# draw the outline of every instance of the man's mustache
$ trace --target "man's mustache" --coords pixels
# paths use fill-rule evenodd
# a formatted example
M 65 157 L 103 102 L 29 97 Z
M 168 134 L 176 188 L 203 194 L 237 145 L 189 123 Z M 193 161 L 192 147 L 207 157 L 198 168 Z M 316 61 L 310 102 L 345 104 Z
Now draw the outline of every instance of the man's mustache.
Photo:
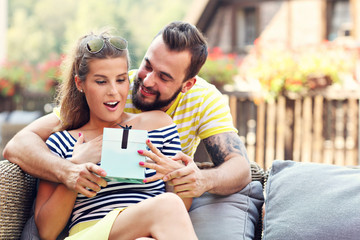
M 145 91 L 151 94 L 154 94 L 159 95 L 159 92 L 154 90 L 151 88 L 145 87 L 143 83 L 142 79 L 138 78 L 137 85 L 139 86 L 138 88 L 142 87 L 140 88 L 147 90 Z

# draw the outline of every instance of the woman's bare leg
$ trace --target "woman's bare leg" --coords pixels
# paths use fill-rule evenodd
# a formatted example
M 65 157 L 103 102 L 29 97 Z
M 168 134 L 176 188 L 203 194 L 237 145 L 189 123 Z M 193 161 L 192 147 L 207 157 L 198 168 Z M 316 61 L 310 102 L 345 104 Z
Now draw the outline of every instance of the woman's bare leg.
M 135 205 L 130 206 L 118 215 L 111 230 L 109 238 L 110 240 L 125 239 L 131 239 L 131 240 L 142 237 L 152 237 L 159 240 L 164 239 L 190 239 L 197 239 L 190 218 L 182 200 L 176 194 L 170 193 L 164 193 L 153 198 L 147 199 Z

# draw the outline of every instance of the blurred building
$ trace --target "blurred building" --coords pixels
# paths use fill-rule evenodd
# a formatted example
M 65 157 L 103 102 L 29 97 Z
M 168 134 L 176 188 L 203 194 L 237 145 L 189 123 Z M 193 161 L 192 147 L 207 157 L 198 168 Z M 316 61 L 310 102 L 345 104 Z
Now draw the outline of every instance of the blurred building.
M 197 26 L 208 38 L 210 47 L 218 46 L 226 52 L 247 53 L 249 49 L 254 43 L 255 39 L 260 39 L 261 41 L 282 43 L 289 47 L 296 47 L 301 45 L 316 44 L 326 40 L 331 41 L 344 36 L 350 36 L 359 42 L 360 38 L 360 0 L 196 0 L 188 15 L 186 20 Z

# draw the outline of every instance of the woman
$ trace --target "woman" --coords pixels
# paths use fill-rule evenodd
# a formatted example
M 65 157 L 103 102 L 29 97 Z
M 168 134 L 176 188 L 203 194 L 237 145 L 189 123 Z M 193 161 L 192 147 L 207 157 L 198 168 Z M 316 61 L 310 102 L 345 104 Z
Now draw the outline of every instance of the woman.
M 68 75 L 62 85 L 59 96 L 60 110 L 63 124 L 61 129 L 49 137 L 47 144 L 50 150 L 62 157 L 71 161 L 74 146 L 78 137 L 88 141 L 101 136 L 104 127 L 132 126 L 132 129 L 142 129 L 148 131 L 149 140 L 147 144 L 153 152 L 154 157 L 173 156 L 181 150 L 179 138 L 176 128 L 170 117 L 160 111 L 145 112 L 140 114 L 128 114 L 123 111 L 125 106 L 129 88 L 128 70 L 129 66 L 129 59 L 126 40 L 104 33 L 99 35 L 90 34 L 80 39 L 70 60 L 70 66 Z M 61 184 L 57 184 L 45 181 L 40 181 L 35 210 L 35 220 L 41 239 L 55 239 L 69 221 L 69 239 L 134 239 L 142 237 L 152 237 L 158 239 L 197 239 L 187 212 L 191 204 L 191 199 L 182 200 L 176 195 L 172 193 L 165 193 L 165 184 L 161 179 L 153 182 L 144 184 L 134 184 L 114 182 L 109 182 L 107 187 L 102 188 L 95 197 L 89 198 L 71 191 Z M 146 178 L 155 175 L 155 170 L 146 169 Z M 177 168 L 177 161 L 170 161 Z M 156 139 L 156 144 L 152 145 L 150 141 Z M 161 149 L 160 153 L 155 147 Z

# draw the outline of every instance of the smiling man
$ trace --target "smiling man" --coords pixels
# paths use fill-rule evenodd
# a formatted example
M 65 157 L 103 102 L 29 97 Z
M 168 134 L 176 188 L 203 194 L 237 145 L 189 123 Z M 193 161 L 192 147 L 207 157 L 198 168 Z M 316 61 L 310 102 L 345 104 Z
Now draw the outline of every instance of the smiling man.
M 245 148 L 239 137 L 235 128 L 232 123 L 229 107 L 218 90 L 204 80 L 196 76 L 207 58 L 207 45 L 205 39 L 195 26 L 184 22 L 172 22 L 160 31 L 150 45 L 138 70 L 130 71 L 130 89 L 126 104 L 125 111 L 135 113 L 152 110 L 160 110 L 166 112 L 176 124 L 179 132 L 182 150 L 188 156 L 182 155 L 182 160 L 186 163 L 184 167 L 169 173 L 162 179 L 174 185 L 174 191 L 181 197 L 195 197 L 190 210 L 190 214 L 198 239 L 252 239 L 259 216 L 259 210 L 263 202 L 262 187 L 259 182 L 251 182 L 250 166 Z M 12 162 L 16 163 L 27 172 L 37 177 L 65 184 L 68 188 L 92 197 L 95 192 L 90 192 L 88 188 L 98 191 L 103 179 L 94 174 L 103 175 L 102 169 L 94 164 L 90 164 L 86 169 L 81 168 L 76 164 L 78 155 L 74 151 L 73 162 L 61 161 L 50 153 L 43 141 L 48 138 L 54 128 L 60 124 L 60 114 L 56 111 L 35 121 L 21 131 L 9 142 L 4 151 L 4 156 Z M 100 158 L 101 146 L 101 139 L 96 139 L 82 144 L 77 144 L 76 151 L 89 153 L 80 155 L 86 156 L 89 161 L 98 162 Z M 192 159 L 197 147 L 202 139 L 215 167 L 210 169 L 199 169 Z

